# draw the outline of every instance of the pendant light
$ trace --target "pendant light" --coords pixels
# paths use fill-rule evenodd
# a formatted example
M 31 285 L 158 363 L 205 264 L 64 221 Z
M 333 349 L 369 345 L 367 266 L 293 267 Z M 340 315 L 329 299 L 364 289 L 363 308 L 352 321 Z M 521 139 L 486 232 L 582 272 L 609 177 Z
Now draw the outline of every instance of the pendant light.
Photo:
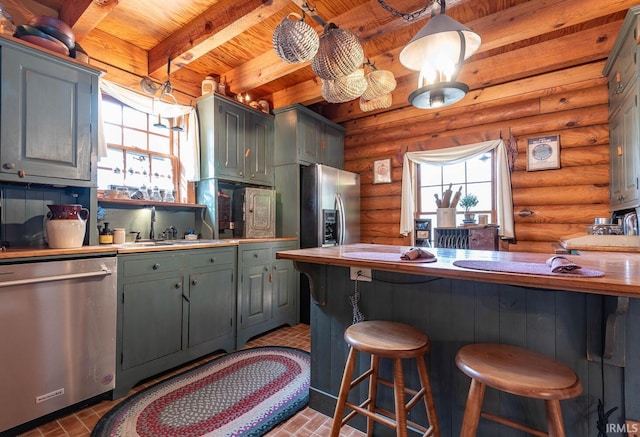
M 169 56 L 167 70 L 167 81 L 158 87 L 154 84 L 152 80 L 146 77 L 141 80 L 140 84 L 141 88 L 146 94 L 153 95 L 160 91 L 159 97 L 153 97 L 153 106 L 152 113 L 158 117 L 157 122 L 152 126 L 160 128 L 168 128 L 174 131 L 184 132 L 184 119 L 182 109 L 173 93 L 173 88 L 170 81 L 170 73 L 171 59 Z M 174 124 L 170 128 L 162 122 L 161 118 L 170 118 L 174 119 Z
M 407 68 L 419 72 L 418 88 L 409 95 L 409 102 L 417 108 L 428 109 L 446 106 L 461 100 L 469 90 L 467 85 L 456 80 L 464 61 L 477 51 L 481 42 L 480 36 L 470 29 L 445 14 L 445 0 L 439 0 L 441 8 L 437 16 L 432 9 L 432 16 L 429 21 L 411 40 L 403 49 L 399 56 L 400 62 Z

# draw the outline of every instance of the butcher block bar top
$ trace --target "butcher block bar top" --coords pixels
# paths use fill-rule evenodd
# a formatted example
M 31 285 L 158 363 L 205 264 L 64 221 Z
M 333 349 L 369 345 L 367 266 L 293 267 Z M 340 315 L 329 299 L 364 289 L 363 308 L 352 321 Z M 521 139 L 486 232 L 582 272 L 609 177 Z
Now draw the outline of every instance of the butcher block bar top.
M 601 276 L 582 277 L 570 273 L 548 275 L 481 270 L 458 267 L 453 263 L 461 260 L 488 261 L 498 264 L 532 263 L 544 265 L 553 254 L 429 248 L 421 248 L 435 256 L 435 262 L 425 258 L 425 262 L 400 260 L 400 256 L 411 248 L 408 247 L 370 244 L 355 244 L 350 245 L 316 248 L 310 248 L 279 252 L 277 258 L 293 260 L 297 263 L 307 263 L 356 267 L 411 274 L 541 288 L 630 297 L 640 297 L 640 254 L 615 252 L 581 252 L 577 255 L 561 255 L 585 270 L 600 273 Z

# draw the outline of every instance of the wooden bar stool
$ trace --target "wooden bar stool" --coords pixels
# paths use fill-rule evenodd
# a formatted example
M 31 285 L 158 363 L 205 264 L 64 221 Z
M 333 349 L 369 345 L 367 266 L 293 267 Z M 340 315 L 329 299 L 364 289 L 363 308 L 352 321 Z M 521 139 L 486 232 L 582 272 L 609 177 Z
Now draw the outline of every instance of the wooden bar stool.
M 372 437 L 374 421 L 395 429 L 397 436 L 407 436 L 407 427 L 421 432 L 423 436 L 440 436 L 435 407 L 424 357 L 430 350 L 430 340 L 428 336 L 411 326 L 401 323 L 386 321 L 364 321 L 350 326 L 345 330 L 344 338 L 350 347 L 337 402 L 331 432 L 331 437 L 337 437 L 342 426 L 359 414 L 367 417 L 367 434 Z M 415 359 L 416 361 L 421 388 L 417 391 L 405 387 L 402 365 L 402 359 Z M 395 413 L 379 408 L 376 404 L 377 387 L 378 383 L 394 388 Z M 347 401 L 350 390 L 369 377 L 369 390 L 368 397 L 360 406 Z M 407 414 L 418 402 L 423 398 L 430 427 L 427 428 L 407 419 Z M 352 380 L 358 352 L 371 353 L 371 367 L 356 379 Z M 393 359 L 393 381 L 386 380 L 378 376 L 379 360 L 382 357 Z M 405 404 L 405 394 L 413 395 L 411 399 Z M 345 407 L 352 410 L 344 417 Z
M 567 366 L 540 353 L 514 346 L 502 344 L 471 344 L 460 349 L 456 357 L 456 363 L 460 370 L 471 378 L 471 382 L 465 409 L 460 437 L 476 437 L 480 416 L 528 433 L 538 436 L 564 437 L 565 433 L 559 400 L 575 398 L 582 393 L 582 384 L 575 372 Z M 544 400 L 547 419 L 548 433 L 496 415 L 481 411 L 486 386 L 519 396 Z

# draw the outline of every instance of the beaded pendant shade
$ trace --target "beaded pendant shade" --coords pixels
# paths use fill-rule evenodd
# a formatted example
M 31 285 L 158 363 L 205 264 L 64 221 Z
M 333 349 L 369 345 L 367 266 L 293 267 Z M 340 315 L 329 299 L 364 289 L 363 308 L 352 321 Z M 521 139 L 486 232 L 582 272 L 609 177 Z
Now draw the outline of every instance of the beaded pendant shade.
M 360 67 L 364 61 L 364 52 L 356 36 L 350 31 L 338 28 L 335 24 L 329 23 L 325 28 L 324 34 L 320 36 L 320 42 L 318 51 L 312 60 L 311 66 L 315 74 L 322 79 L 328 80 L 337 78 L 348 75 Z
M 272 38 L 274 49 L 279 57 L 288 63 L 299 63 L 309 61 L 316 55 L 319 47 L 319 37 L 315 30 L 304 21 L 304 16 L 295 13 L 291 13 L 282 19 L 274 31 Z

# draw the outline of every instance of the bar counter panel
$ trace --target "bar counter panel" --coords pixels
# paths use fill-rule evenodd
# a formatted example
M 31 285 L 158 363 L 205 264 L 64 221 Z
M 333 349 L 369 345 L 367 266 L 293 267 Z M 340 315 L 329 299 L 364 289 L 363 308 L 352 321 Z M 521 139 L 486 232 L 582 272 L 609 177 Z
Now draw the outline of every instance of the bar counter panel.
M 304 249 L 280 253 L 280 257 L 295 260 L 297 267 L 312 278 L 314 288 L 322 290 L 324 302 L 312 302 L 311 314 L 312 358 L 310 406 L 332 417 L 348 349 L 343 339 L 344 330 L 352 323 L 353 311 L 348 299 L 354 294 L 356 283 L 349 278 L 349 265 L 372 269 L 373 282 L 358 281 L 357 288 L 360 294 L 359 308 L 367 320 L 394 320 L 410 324 L 427 333 L 432 340 L 432 350 L 427 359 L 443 436 L 458 436 L 470 380 L 455 367 L 455 354 L 465 343 L 502 342 L 529 348 L 553 357 L 574 369 L 583 382 L 584 392 L 579 398 L 561 402 L 567 436 L 597 437 L 598 401 L 603 399 L 605 411 L 618 406 L 608 422 L 621 427 L 625 419 L 640 420 L 640 347 L 633 337 L 640 320 L 640 305 L 636 298 L 629 299 L 618 334 L 629 333 L 621 344 L 622 364 L 607 360 L 601 365 L 603 317 L 615 310 L 619 296 L 631 296 L 639 261 L 623 256 L 595 256 L 569 257 L 585 267 L 606 271 L 603 278 L 576 279 L 463 271 L 452 265 L 453 261 L 473 252 L 473 258 L 484 257 L 539 262 L 550 256 L 542 254 L 520 254 L 432 249 L 439 261 L 431 264 L 387 263 L 359 261 L 340 257 L 340 252 L 375 248 L 384 251 L 401 251 L 409 248 L 372 245 L 351 245 L 335 248 Z M 517 397 L 487 389 L 484 409 L 545 429 L 545 415 L 543 402 Z M 522 436 L 522 433 L 482 419 L 478 436 Z M 418 387 L 416 370 L 410 363 L 407 367 L 407 385 Z M 392 393 L 381 388 L 382 402 L 388 408 L 392 407 Z M 425 422 L 423 409 L 415 408 L 411 415 L 419 422 Z M 391 377 L 391 364 L 383 361 L 383 374 Z M 388 435 L 385 428 L 376 428 L 376 435 Z M 365 371 L 367 364 L 361 360 L 357 370 Z M 364 389 L 355 395 L 364 400 Z M 363 420 L 354 424 L 364 430 Z

